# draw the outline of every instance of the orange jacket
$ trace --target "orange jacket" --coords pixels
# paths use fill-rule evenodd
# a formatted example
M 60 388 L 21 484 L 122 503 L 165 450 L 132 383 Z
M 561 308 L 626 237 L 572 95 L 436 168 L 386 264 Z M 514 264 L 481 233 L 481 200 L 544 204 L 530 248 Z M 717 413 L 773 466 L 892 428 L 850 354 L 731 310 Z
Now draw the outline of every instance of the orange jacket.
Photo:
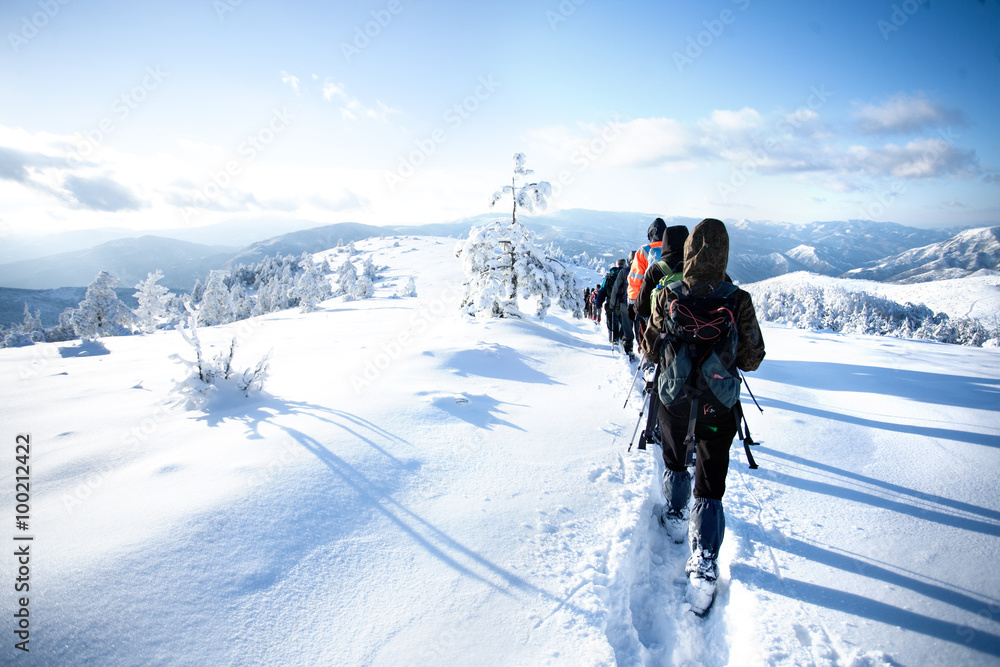
M 628 283 L 627 298 L 630 303 L 635 302 L 638 297 L 643 281 L 646 270 L 650 263 L 657 263 L 661 258 L 662 241 L 657 242 L 644 245 L 637 251 L 632 263 L 628 279 Z

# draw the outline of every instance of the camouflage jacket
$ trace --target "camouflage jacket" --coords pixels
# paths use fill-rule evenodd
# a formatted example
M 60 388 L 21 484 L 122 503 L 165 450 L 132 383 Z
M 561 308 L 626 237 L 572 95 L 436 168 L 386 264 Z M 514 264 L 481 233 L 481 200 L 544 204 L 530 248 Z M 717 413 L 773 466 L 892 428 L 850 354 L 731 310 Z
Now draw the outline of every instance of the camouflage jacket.
M 711 293 L 726 277 L 729 247 L 728 234 L 723 223 L 714 219 L 706 219 L 697 225 L 685 243 L 683 279 L 694 295 Z M 750 294 L 739 288 L 732 296 L 738 336 L 736 365 L 743 371 L 756 371 L 765 355 L 765 350 L 762 333 L 757 319 Z M 670 301 L 678 297 L 668 289 L 661 289 L 651 307 L 651 316 L 644 334 L 644 351 L 647 358 L 654 363 L 659 363 L 659 351 L 656 341 L 663 328 L 664 314 L 668 311 Z

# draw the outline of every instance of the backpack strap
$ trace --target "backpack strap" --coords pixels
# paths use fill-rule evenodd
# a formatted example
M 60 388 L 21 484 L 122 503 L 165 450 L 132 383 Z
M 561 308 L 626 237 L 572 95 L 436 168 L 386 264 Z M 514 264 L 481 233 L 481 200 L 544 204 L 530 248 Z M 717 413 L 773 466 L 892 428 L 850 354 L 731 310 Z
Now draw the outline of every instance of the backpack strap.
M 732 282 L 724 281 L 713 291 L 713 295 L 725 298 L 730 296 L 735 293 L 738 289 Z

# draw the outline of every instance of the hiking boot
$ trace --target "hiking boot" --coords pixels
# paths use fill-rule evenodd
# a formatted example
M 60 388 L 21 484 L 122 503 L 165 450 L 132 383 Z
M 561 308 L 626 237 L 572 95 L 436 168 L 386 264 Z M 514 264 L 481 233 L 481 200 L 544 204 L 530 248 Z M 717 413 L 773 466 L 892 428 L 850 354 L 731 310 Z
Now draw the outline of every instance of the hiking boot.
M 659 519 L 661 524 L 675 544 L 682 544 L 687 538 L 688 532 L 688 514 L 686 509 L 675 509 L 668 507 L 664 507 Z
M 688 575 L 688 585 L 685 592 L 685 598 L 691 606 L 691 611 L 700 616 L 704 616 L 711 607 L 715 597 L 718 574 L 717 559 L 709 556 L 708 552 L 694 552 L 687 562 L 685 570 Z
M 692 578 L 702 579 L 706 581 L 713 582 L 717 580 L 718 576 L 718 568 L 717 559 L 711 556 L 708 552 L 703 551 L 699 553 L 693 553 L 689 558 L 685 567 L 685 572 Z

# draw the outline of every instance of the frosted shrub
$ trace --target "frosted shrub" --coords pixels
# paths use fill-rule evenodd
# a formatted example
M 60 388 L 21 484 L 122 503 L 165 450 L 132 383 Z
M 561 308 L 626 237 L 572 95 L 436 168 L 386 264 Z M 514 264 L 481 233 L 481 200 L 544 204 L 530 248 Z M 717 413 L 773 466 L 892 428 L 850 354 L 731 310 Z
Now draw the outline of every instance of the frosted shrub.
M 175 391 L 183 397 L 186 406 L 191 409 L 198 409 L 208 407 L 229 397 L 238 396 L 248 397 L 252 394 L 261 392 L 268 375 L 270 353 L 264 355 L 254 367 L 240 371 L 235 368 L 233 359 L 237 343 L 237 336 L 233 337 L 227 351 L 218 353 L 212 358 L 206 357 L 198 333 L 198 311 L 187 304 L 189 315 L 185 326 L 180 329 L 182 337 L 195 351 L 195 361 L 184 360 L 179 354 L 171 355 L 171 359 L 187 367 L 189 375 L 176 385 Z

